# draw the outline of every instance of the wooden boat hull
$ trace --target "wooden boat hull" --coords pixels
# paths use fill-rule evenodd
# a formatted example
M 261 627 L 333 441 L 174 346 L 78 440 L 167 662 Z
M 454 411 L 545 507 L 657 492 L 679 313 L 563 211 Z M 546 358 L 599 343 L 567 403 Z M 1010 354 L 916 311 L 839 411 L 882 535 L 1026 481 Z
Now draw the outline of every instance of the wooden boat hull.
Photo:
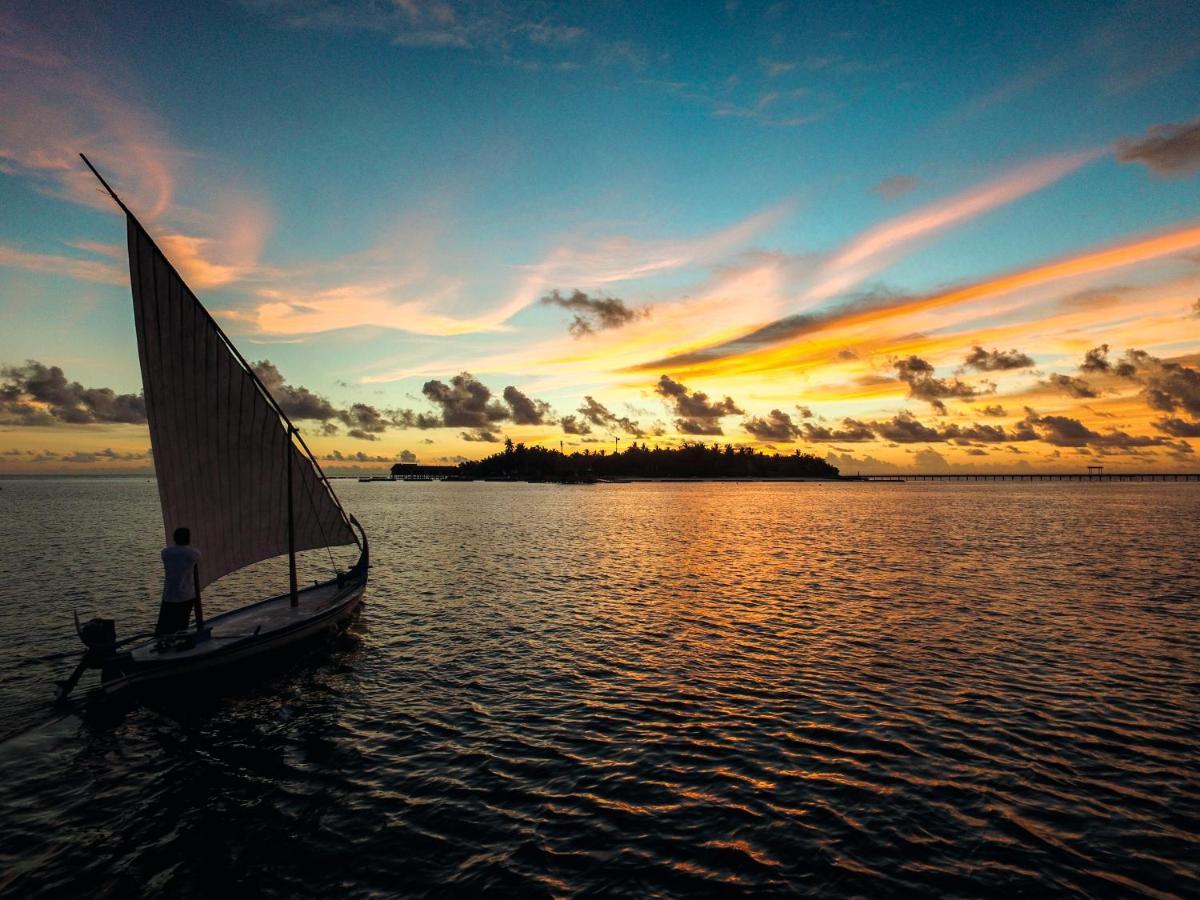
M 160 648 L 156 639 L 115 655 L 101 666 L 101 683 L 93 695 L 102 698 L 134 690 L 152 690 L 194 681 L 215 682 L 234 670 L 279 659 L 313 641 L 345 628 L 359 608 L 367 583 L 367 553 L 365 549 L 359 563 L 344 577 L 319 583 L 298 592 L 298 605 L 292 608 L 289 595 L 284 594 L 205 620 L 205 634 L 190 647 Z

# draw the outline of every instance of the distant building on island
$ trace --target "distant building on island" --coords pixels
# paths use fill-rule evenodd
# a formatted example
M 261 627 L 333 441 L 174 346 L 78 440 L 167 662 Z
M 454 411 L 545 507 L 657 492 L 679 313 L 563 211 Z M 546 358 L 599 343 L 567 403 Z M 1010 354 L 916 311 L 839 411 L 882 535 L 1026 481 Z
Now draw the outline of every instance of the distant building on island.
M 391 468 L 391 477 L 398 480 L 432 480 L 443 479 L 457 474 L 459 470 L 457 466 L 445 465 L 424 465 L 412 463 L 394 463 Z

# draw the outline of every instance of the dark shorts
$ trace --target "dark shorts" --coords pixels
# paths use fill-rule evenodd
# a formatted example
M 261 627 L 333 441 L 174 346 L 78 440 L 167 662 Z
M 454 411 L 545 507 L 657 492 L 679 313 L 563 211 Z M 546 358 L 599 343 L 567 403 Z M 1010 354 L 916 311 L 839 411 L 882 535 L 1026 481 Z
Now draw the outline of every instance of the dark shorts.
M 156 635 L 162 635 L 169 634 L 187 629 L 191 617 L 191 613 L 194 606 L 194 600 L 178 602 L 162 602 L 156 630 Z

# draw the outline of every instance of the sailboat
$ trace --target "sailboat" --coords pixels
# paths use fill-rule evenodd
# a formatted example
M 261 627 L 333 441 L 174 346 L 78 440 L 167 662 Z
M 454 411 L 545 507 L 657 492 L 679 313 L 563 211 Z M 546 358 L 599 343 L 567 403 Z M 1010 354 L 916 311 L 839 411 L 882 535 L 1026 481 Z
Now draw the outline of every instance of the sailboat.
M 169 539 L 177 527 L 187 527 L 200 552 L 198 588 L 258 562 L 288 554 L 289 590 L 204 620 L 198 598 L 195 628 L 165 636 L 142 634 L 118 641 L 112 619 L 94 619 L 75 629 L 87 648 L 71 677 L 59 684 L 58 699 L 64 701 L 86 669 L 100 669 L 99 695 L 218 674 L 222 670 L 262 660 L 346 624 L 359 607 L 369 575 L 369 544 L 361 524 L 344 510 L 325 474 L 295 425 L 134 215 L 85 156 L 79 155 L 126 217 L 131 286 L 144 395 L 165 534 Z M 300 589 L 297 580 L 297 552 L 354 544 L 359 548 L 359 560 L 344 573 L 335 566 L 332 578 Z

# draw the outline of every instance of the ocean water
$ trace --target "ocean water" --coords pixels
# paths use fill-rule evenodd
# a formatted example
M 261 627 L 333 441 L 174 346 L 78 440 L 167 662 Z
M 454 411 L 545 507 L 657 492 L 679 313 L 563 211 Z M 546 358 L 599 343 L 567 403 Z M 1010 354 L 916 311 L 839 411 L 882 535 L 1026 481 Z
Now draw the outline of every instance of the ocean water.
M 154 485 L 144 479 L 0 481 L 0 733 L 17 733 L 0 744 L 0 893 L 13 896 L 367 896 L 496 892 L 525 896 L 718 894 L 1200 895 L 1200 484 L 645 484 L 588 486 L 337 482 L 339 494 L 369 530 L 374 566 L 362 615 L 331 647 L 232 693 L 55 717 L 45 701 L 73 660 L 50 657 L 75 648 L 70 614 L 112 613 L 125 636 L 151 625 L 155 613 L 161 528 Z M 242 574 L 205 600 L 210 612 L 282 586 L 283 568 L 273 563 Z M 305 565 L 318 578 L 319 554 Z

